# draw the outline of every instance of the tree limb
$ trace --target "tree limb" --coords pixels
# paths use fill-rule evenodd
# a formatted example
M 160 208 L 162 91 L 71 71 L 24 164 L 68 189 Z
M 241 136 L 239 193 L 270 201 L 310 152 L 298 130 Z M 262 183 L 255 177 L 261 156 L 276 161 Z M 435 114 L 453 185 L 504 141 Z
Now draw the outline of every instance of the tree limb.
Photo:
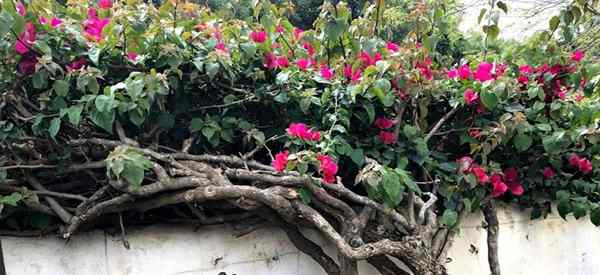
M 496 212 L 491 202 L 489 202 L 482 209 L 487 226 L 486 225 L 487 235 L 488 257 L 488 261 L 490 269 L 492 275 L 501 275 L 499 262 L 498 255 L 498 242 L 499 228 L 499 224 Z

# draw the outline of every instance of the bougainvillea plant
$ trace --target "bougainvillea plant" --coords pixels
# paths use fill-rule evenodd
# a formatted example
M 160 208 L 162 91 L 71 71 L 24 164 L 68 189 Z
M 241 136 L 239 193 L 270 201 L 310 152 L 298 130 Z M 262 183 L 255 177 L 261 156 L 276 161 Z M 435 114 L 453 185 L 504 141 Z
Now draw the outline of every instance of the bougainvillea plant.
M 570 48 L 561 41 L 593 3 L 576 1 L 550 22 L 549 30 L 538 35 L 536 44 L 523 44 L 501 52 L 486 47 L 498 37 L 497 14 L 508 9 L 502 1 L 492 1 L 492 6 L 481 13 L 486 46 L 478 52 L 451 56 L 447 48 L 453 34 L 448 28 L 447 1 L 415 1 L 401 23 L 408 32 L 394 35 L 386 18 L 384 0 L 367 6 L 361 16 L 353 17 L 345 2 L 324 3 L 312 29 L 295 28 L 286 18 L 290 5 L 276 6 L 267 1 L 254 1 L 253 16 L 244 20 L 219 16 L 207 8 L 182 0 L 170 0 L 157 7 L 138 0 L 67 1 L 65 5 L 50 0 L 1 2 L 0 27 L 2 61 L 0 81 L 0 182 L 3 230 L 60 234 L 64 239 L 88 228 L 187 219 L 203 224 L 257 218 L 280 226 L 299 249 L 309 255 L 329 274 L 357 275 L 357 260 L 367 260 L 383 274 L 446 274 L 447 250 L 464 214 L 483 210 L 488 226 L 492 274 L 499 274 L 496 243 L 498 227 L 493 205 L 501 200 L 531 209 L 532 218 L 545 217 L 556 204 L 559 215 L 589 216 L 594 225 L 600 224 L 599 88 L 600 69 L 583 50 Z M 339 254 L 337 262 L 299 230 L 313 227 L 334 244 Z M 403 262 L 407 271 L 395 263 Z

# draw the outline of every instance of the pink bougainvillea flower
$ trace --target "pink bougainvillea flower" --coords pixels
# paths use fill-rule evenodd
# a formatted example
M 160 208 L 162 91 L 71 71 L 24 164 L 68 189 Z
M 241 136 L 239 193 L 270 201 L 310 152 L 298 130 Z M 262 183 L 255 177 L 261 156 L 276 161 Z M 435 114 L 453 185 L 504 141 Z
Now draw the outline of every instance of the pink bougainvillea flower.
M 277 66 L 277 58 L 273 53 L 269 52 L 264 55 L 264 66 L 268 69 L 275 69 Z
M 549 72 L 554 75 L 556 75 L 560 73 L 563 69 L 563 66 L 559 64 L 556 64 L 551 67 L 550 68 Z
M 384 129 L 388 129 L 394 126 L 395 122 L 394 120 L 385 118 L 384 117 L 380 117 L 375 120 L 374 125 L 378 128 L 383 130 Z
M 105 26 L 109 24 L 110 20 L 107 18 L 100 19 L 97 15 L 97 11 L 92 8 L 88 8 L 88 18 L 84 22 L 84 30 L 86 37 L 97 42 L 103 39 L 102 33 Z
M 426 57 L 422 62 L 420 61 L 417 62 L 415 66 L 419 71 L 420 73 L 425 79 L 430 80 L 434 77 L 433 76 L 430 65 L 433 63 L 429 57 Z
M 217 25 L 213 27 L 212 35 L 217 41 L 221 41 L 223 40 L 223 36 L 219 26 Z
M 294 28 L 294 35 L 296 40 L 300 40 L 301 39 L 304 32 L 305 31 L 299 28 Z
M 273 163 L 271 164 L 276 171 L 280 172 L 284 171 L 287 165 L 288 161 L 289 151 L 285 150 L 287 151 L 280 152 L 275 155 L 275 159 L 271 162 Z
M 495 64 L 495 78 L 497 79 L 499 77 L 503 76 L 505 72 L 508 67 L 508 65 L 502 63 L 499 63 Z
M 311 61 L 309 59 L 304 58 L 296 60 L 296 64 L 299 69 L 303 70 L 307 70 L 309 67 L 311 63 Z
M 471 70 L 469 65 L 468 64 L 464 64 L 458 68 L 458 74 L 461 80 L 468 80 L 471 75 Z
M 459 73 L 458 75 L 458 70 L 454 69 L 447 71 L 447 77 L 453 79 L 451 78 L 455 78 L 458 77 Z
M 111 9 L 113 5 L 112 1 L 110 0 L 99 0 L 99 7 L 102 9 Z
M 593 169 L 591 161 L 586 158 L 581 158 L 578 163 L 578 167 L 580 171 L 584 174 L 588 174 L 588 173 L 592 172 Z
M 34 24 L 28 21 L 25 25 L 25 31 L 20 34 L 18 39 L 15 44 L 15 48 L 16 52 L 22 55 L 27 53 L 34 42 L 35 44 L 36 38 L 36 33 Z
M 330 156 L 318 154 L 316 158 L 320 162 L 319 169 L 322 175 L 324 183 L 335 183 L 335 176 L 338 170 L 338 168 L 337 164 Z
M 289 66 L 289 62 L 287 58 L 288 57 L 282 56 L 278 56 L 276 59 L 277 67 L 280 68 L 287 68 Z
M 393 132 L 381 131 L 380 132 L 378 137 L 381 142 L 388 145 L 396 143 L 396 137 L 394 133 Z
M 136 62 L 138 56 L 136 52 L 132 51 L 129 51 L 127 54 L 128 59 L 132 62 Z
M 477 179 L 480 184 L 484 184 L 488 182 L 489 181 L 489 177 L 486 172 L 485 169 L 477 165 L 472 165 L 471 170 L 471 172 L 475 175 Z
M 264 59 L 264 64 L 267 69 L 286 68 L 289 66 L 289 62 L 286 56 L 277 56 L 272 53 L 266 53 Z
M 220 42 L 219 42 L 215 45 L 215 49 L 219 52 L 226 54 L 228 53 L 228 50 L 225 44 L 226 43 Z
M 359 69 L 357 69 L 353 71 L 352 66 L 348 65 L 346 65 L 344 66 L 344 70 L 343 72 L 345 77 L 351 81 L 352 83 L 356 83 L 359 82 L 362 74 L 362 71 Z
M 76 60 L 67 65 L 67 71 L 70 72 L 81 69 L 82 68 L 87 64 L 87 62 L 85 58 L 82 57 Z
M 496 182 L 492 183 L 493 189 L 491 194 L 493 198 L 496 198 L 502 196 L 508 189 L 508 187 L 504 182 L 500 181 L 498 182 Z
M 471 157 L 467 156 L 465 156 L 457 160 L 459 171 L 466 173 L 471 172 L 472 164 L 473 166 L 474 161 Z
M 518 178 L 518 172 L 515 167 L 511 167 L 504 170 L 504 178 L 499 180 L 496 176 L 497 174 L 493 175 L 491 181 L 494 186 L 494 190 L 492 196 L 497 195 L 503 195 L 499 193 L 504 189 L 504 193 L 508 189 L 512 194 L 516 196 L 520 196 L 524 193 L 524 189 Z M 501 182 L 505 184 L 506 189 L 499 183 Z
M 492 73 L 493 64 L 486 62 L 481 62 L 478 66 L 474 73 L 474 79 L 478 81 L 483 82 L 494 79 L 493 78 Z
M 60 18 L 54 17 L 53 17 L 50 22 L 50 26 L 53 28 L 55 28 L 61 25 L 63 22 Z
M 306 124 L 302 123 L 291 123 L 287 129 L 287 133 L 292 137 L 301 138 L 299 139 L 311 141 L 316 141 L 320 140 L 321 137 L 320 132 L 311 130 Z
M 415 48 L 418 49 L 422 48 L 422 44 L 418 42 L 415 43 Z
M 518 181 L 518 172 L 516 168 L 515 167 L 511 167 L 504 170 L 504 176 L 506 181 L 509 182 L 513 182 Z
M 517 79 L 518 83 L 523 85 L 527 85 L 529 81 L 529 78 L 525 75 L 520 75 Z
M 557 88 L 555 91 L 554 95 L 558 98 L 562 99 L 560 100 L 565 100 L 567 96 L 566 95 L 566 91 L 561 88 Z
M 280 23 L 278 26 L 277 24 L 276 31 L 278 33 L 282 33 L 286 30 L 284 28 Z
M 508 186 L 506 184 L 502 179 L 502 176 L 499 174 L 493 174 L 490 179 L 492 186 L 492 197 L 496 198 L 501 196 L 508 190 Z
M 250 37 L 253 42 L 258 43 L 262 43 L 266 41 L 267 37 L 267 35 L 265 31 L 253 31 L 250 33 Z
M 508 188 L 513 195 L 515 196 L 519 196 L 523 195 L 524 191 L 524 189 L 522 185 L 519 181 L 515 181 L 513 182 L 507 182 Z
M 527 75 L 532 74 L 534 71 L 533 67 L 527 64 L 523 65 L 522 64 L 519 68 L 519 72 L 522 74 Z
M 478 129 L 469 129 L 468 131 L 468 135 L 473 138 L 478 138 L 482 136 L 480 135 L 482 135 L 480 130 Z
M 42 16 L 40 16 L 39 19 L 39 23 L 42 25 L 44 25 L 48 23 L 48 19 L 46 17 Z
M 478 102 L 479 98 L 478 94 L 473 91 L 473 90 L 469 88 L 470 89 L 465 90 L 463 96 L 467 105 L 473 105 L 473 104 Z
M 547 166 L 547 167 L 544 168 L 542 173 L 544 178 L 547 179 L 551 179 L 555 177 L 556 175 L 556 174 L 552 168 Z
M 571 55 L 571 59 L 576 62 L 580 62 L 585 56 L 585 53 L 583 51 L 579 50 L 575 50 Z
M 582 159 L 576 154 L 572 154 L 569 158 L 569 164 L 572 166 L 578 167 L 580 159 Z
M 381 53 L 378 52 L 373 55 L 374 56 L 369 55 L 366 51 L 362 51 L 359 55 L 359 58 L 362 62 L 362 66 L 365 68 L 376 64 L 376 62 L 381 60 Z
M 315 53 L 315 51 L 313 47 L 310 43 L 306 42 L 305 41 L 302 45 L 302 46 L 307 52 L 310 56 L 313 56 Z
M 585 95 L 582 93 L 576 93 L 575 96 L 575 101 L 579 102 L 585 98 Z
M 16 4 L 16 10 L 19 15 L 24 16 L 26 15 L 26 8 L 24 4 L 20 1 Z
M 392 42 L 387 42 L 386 47 L 388 50 L 394 53 L 399 51 L 399 46 L 396 44 Z
M 37 63 L 38 62 L 36 53 L 32 51 L 29 52 L 22 55 L 18 65 L 18 72 L 24 75 L 29 75 L 34 73 L 35 71 L 35 67 Z
M 322 66 L 321 64 L 320 73 L 321 77 L 322 77 L 327 80 L 329 80 L 333 78 L 334 74 L 333 72 L 327 65 L 323 64 Z

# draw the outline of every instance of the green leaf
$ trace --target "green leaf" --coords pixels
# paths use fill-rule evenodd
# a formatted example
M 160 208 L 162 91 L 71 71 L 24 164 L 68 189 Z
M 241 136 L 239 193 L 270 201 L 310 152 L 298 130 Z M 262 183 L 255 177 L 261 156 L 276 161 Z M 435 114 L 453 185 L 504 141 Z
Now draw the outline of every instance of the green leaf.
M 495 39 L 497 38 L 500 32 L 499 26 L 495 24 L 493 25 L 489 25 L 483 26 L 483 30 L 490 38 Z
M 143 89 L 145 84 L 143 79 L 131 80 L 129 78 L 129 80 L 125 82 L 126 88 L 128 94 L 131 98 L 135 99 L 141 96 L 142 96 Z
M 598 207 L 594 209 L 590 212 L 590 219 L 592 223 L 596 226 L 600 226 L 600 207 Z
M 190 131 L 192 132 L 196 132 L 201 130 L 204 126 L 204 121 L 200 118 L 193 118 L 190 123 Z
M 218 72 L 220 67 L 219 63 L 215 62 L 211 62 L 211 63 L 206 64 L 206 69 L 205 67 L 206 72 L 210 79 L 213 79 L 214 77 Z
M 406 124 L 403 128 L 403 133 L 407 138 L 408 139 L 412 139 L 416 137 L 418 132 L 418 128 L 415 127 L 411 125 Z
M 4 37 L 10 30 L 12 27 L 14 20 L 10 13 L 9 13 L 5 10 L 3 10 L 0 14 L 0 37 Z
M 365 110 L 366 110 L 368 117 L 369 121 L 368 122 L 369 125 L 373 123 L 375 116 L 375 109 L 373 105 L 369 102 L 366 103 L 362 105 Z
M 578 219 L 586 215 L 588 210 L 586 206 L 583 202 L 575 202 L 577 203 L 573 203 L 573 214 L 576 219 Z
M 88 51 L 88 55 L 90 59 L 93 63 L 94 65 L 98 66 L 101 53 L 102 49 L 101 48 L 93 47 Z
M 72 106 L 67 109 L 67 114 L 69 122 L 74 126 L 78 126 L 80 122 L 81 118 L 81 114 L 83 109 L 81 106 Z
M 557 209 L 559 214 L 562 218 L 566 220 L 566 216 L 571 212 L 572 212 L 572 207 L 571 203 L 567 200 L 568 201 L 560 201 L 557 206 Z
M 501 1 L 499 1 L 496 3 L 498 7 L 499 8 L 505 12 L 503 13 L 508 13 L 508 9 L 507 5 L 503 2 Z
M 327 37 L 330 41 L 337 41 L 341 36 L 345 30 L 346 28 L 346 24 L 344 19 L 342 18 L 336 18 L 338 19 L 333 19 L 326 22 L 325 26 L 324 31 Z
M 400 183 L 400 177 L 395 173 L 393 172 L 385 171 L 381 180 L 381 185 L 383 190 L 384 200 L 388 207 L 393 208 L 397 206 L 401 202 L 404 190 L 404 185 Z
M 441 221 L 441 223 L 449 227 L 453 227 L 457 222 L 458 218 L 458 213 L 455 211 L 451 209 L 446 209 L 443 214 L 440 221 Z
M 381 78 L 383 79 L 378 79 L 374 84 L 375 87 L 380 89 L 383 93 L 387 93 L 391 88 L 391 84 L 389 80 L 385 79 Z
M 254 43 L 250 43 L 246 42 L 247 43 L 242 43 L 240 46 L 242 51 L 248 56 L 254 56 L 256 52 L 256 47 Z
M 61 124 L 61 120 L 60 117 L 56 117 L 51 120 L 49 129 L 48 130 L 51 137 L 52 138 L 54 139 L 58 133 L 60 129 Z
M 483 8 L 482 10 L 481 8 L 478 18 L 478 24 L 481 24 L 481 22 L 483 18 L 487 11 L 487 9 Z
M 25 18 L 21 16 L 15 16 L 17 17 L 13 17 L 13 29 L 15 33 L 19 34 L 23 32 L 24 31 L 25 23 Z
M 100 112 L 108 112 L 112 110 L 115 102 L 113 98 L 109 96 L 105 95 L 98 95 L 95 100 L 95 105 L 96 109 Z
M 100 127 L 106 131 L 110 133 L 112 133 L 112 127 L 115 117 L 115 113 L 114 111 L 104 112 L 97 111 L 93 111 L 91 114 L 90 118 L 94 124 Z
M 141 184 L 144 178 L 144 167 L 131 161 L 126 161 L 123 166 L 123 170 L 120 174 L 119 176 L 124 178 L 130 185 L 134 187 L 138 187 L 142 185 Z
M 481 98 L 482 102 L 486 108 L 491 110 L 491 109 L 495 108 L 498 103 L 498 99 L 495 93 L 485 90 L 481 92 Z
M 216 129 L 212 127 L 208 126 L 210 127 L 206 127 L 202 128 L 202 133 L 207 139 L 211 139 L 216 132 Z
M 305 187 L 301 187 L 299 191 L 299 196 L 303 203 L 307 205 L 311 203 L 312 199 L 312 195 L 311 191 L 307 188 Z
M 64 97 L 68 94 L 69 90 L 69 84 L 67 81 L 63 80 L 56 80 L 54 83 L 53 88 L 57 95 Z
M 549 27 L 552 32 L 553 32 L 557 29 L 560 22 L 560 18 L 558 16 L 554 16 L 550 19 L 549 23 Z
M 20 193 L 14 192 L 7 196 L 2 196 L 0 199 L 0 204 L 5 204 L 13 206 L 17 206 L 18 202 L 22 200 L 23 199 L 23 195 Z
M 47 81 L 47 74 L 45 70 L 40 70 L 33 75 L 32 82 L 34 88 L 37 89 L 42 89 L 42 88 L 46 87 Z
M 517 150 L 520 152 L 526 151 L 532 144 L 532 139 L 529 135 L 521 133 L 514 137 L 513 142 Z
M 364 163 L 364 153 L 363 149 L 355 149 L 351 151 L 350 156 L 350 157 L 355 164 L 359 167 L 363 167 L 362 166 Z
M 556 192 L 556 199 L 559 201 L 568 201 L 570 197 L 570 193 L 564 190 L 560 190 Z

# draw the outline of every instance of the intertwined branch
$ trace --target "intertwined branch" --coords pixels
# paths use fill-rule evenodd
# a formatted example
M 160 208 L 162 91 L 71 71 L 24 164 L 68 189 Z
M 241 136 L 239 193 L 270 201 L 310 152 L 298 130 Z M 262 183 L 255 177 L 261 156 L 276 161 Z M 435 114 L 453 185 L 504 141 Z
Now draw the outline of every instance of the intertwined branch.
M 121 140 L 94 138 L 70 140 L 67 144 L 76 151 L 100 150 L 104 156 L 116 148 L 125 146 L 139 151 L 153 163 L 140 187 L 134 187 L 121 180 L 106 175 L 106 162 L 89 160 L 58 169 L 53 164 L 43 163 L 20 163 L 9 168 L 19 171 L 24 176 L 1 191 L 27 190 L 28 194 L 44 198 L 27 206 L 32 210 L 58 216 L 64 225 L 60 230 L 62 237 L 69 238 L 85 226 L 92 226 L 95 222 L 114 213 L 136 213 L 182 205 L 190 207 L 193 218 L 200 219 L 199 224 L 207 224 L 206 220 L 235 222 L 212 210 L 214 217 L 206 217 L 204 209 L 214 203 L 224 203 L 242 213 L 257 213 L 261 217 L 283 228 L 292 242 L 302 251 L 307 253 L 330 274 L 346 274 L 355 272 L 356 261 L 366 259 L 375 264 L 385 274 L 399 274 L 402 269 L 389 259 L 394 258 L 404 263 L 416 274 L 441 274 L 445 272 L 441 263 L 446 260 L 440 258 L 443 247 L 435 239 L 445 240 L 450 231 L 446 230 L 443 238 L 437 236 L 445 228 L 438 224 L 434 205 L 437 199 L 433 193 L 423 194 L 423 198 L 413 193 L 404 208 L 393 209 L 358 193 L 339 182 L 335 184 L 324 184 L 320 179 L 293 173 L 277 173 L 271 166 L 233 156 L 215 155 L 196 155 L 171 149 L 160 151 L 141 146 L 118 131 Z M 336 247 L 339 253 L 339 261 L 335 261 L 300 231 L 303 226 L 317 230 Z M 83 188 L 76 188 L 54 191 L 56 184 L 50 184 L 54 177 L 65 180 L 76 181 L 85 177 L 96 180 Z M 300 199 L 300 188 L 308 189 L 312 195 L 312 201 L 307 204 Z M 412 214 L 405 212 L 410 207 Z

